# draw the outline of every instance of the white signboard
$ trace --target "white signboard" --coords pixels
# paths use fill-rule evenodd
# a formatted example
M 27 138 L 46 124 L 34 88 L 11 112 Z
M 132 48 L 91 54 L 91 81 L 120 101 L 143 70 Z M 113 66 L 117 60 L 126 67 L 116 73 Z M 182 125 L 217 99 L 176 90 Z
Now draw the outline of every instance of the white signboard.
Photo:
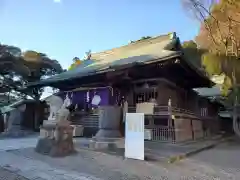
M 125 157 L 128 158 L 136 159 L 140 160 L 144 160 L 144 113 L 126 113 L 125 133 Z

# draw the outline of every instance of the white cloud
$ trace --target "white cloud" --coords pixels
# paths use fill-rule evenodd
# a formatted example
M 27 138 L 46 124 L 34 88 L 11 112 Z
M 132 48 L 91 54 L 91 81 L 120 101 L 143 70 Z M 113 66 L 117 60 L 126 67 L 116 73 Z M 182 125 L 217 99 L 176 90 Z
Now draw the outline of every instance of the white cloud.
M 61 3 L 61 0 L 53 0 L 55 4 L 56 3 Z

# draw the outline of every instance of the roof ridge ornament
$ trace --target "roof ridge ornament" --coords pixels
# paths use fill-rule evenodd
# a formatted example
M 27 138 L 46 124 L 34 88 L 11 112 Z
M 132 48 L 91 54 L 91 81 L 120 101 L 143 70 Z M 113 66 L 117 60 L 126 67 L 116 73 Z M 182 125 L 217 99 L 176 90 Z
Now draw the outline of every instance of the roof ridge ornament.
M 85 51 L 85 55 L 83 59 L 84 60 L 90 60 L 91 58 L 91 50 L 90 50 L 86 52 Z
M 171 32 L 173 33 L 169 33 L 168 35 L 171 40 L 178 38 L 177 37 L 176 32 Z

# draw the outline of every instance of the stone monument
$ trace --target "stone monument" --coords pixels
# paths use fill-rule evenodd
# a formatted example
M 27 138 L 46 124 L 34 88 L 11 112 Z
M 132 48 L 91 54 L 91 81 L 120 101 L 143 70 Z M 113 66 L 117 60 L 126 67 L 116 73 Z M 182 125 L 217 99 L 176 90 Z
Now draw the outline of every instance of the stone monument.
M 92 148 L 97 149 L 111 149 L 113 150 L 119 147 L 119 143 L 120 145 L 122 137 L 120 131 L 120 123 L 122 116 L 122 108 L 118 106 L 100 106 L 99 109 L 99 129 L 95 136 L 96 137 L 93 137 L 91 142 L 89 146 Z
M 47 154 L 51 156 L 65 156 L 74 152 L 73 139 L 73 128 L 68 120 L 69 115 L 70 113 L 67 108 L 71 103 L 71 101 L 67 93 L 65 100 L 59 109 L 59 104 L 57 105 L 56 104 L 57 100 L 60 104 L 60 101 L 56 98 L 52 98 L 52 100 L 50 104 L 50 116 L 48 120 L 49 122 L 45 121 L 45 122 L 41 128 L 40 133 L 40 140 L 39 138 L 35 151 L 42 154 Z M 56 106 L 55 107 L 52 105 L 56 105 Z M 53 106 L 51 109 L 51 105 Z
M 26 109 L 26 105 L 24 104 L 16 108 L 12 109 L 9 113 L 9 116 L 5 119 L 6 121 L 6 129 L 4 133 L 3 134 L 4 137 L 22 137 L 29 134 L 30 132 L 24 129 L 23 128 L 21 124 L 23 119 L 23 114 Z
M 96 139 L 109 138 L 119 138 L 121 137 L 120 128 L 121 111 L 121 107 L 115 106 L 103 106 L 99 107 L 99 130 L 96 135 Z

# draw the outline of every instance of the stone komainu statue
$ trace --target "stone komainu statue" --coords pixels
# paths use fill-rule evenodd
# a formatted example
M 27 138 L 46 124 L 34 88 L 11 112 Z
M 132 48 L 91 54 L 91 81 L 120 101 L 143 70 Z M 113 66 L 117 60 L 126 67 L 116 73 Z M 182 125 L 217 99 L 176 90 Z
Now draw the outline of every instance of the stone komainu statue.
M 58 96 L 52 95 L 51 97 L 45 100 L 47 104 L 48 104 L 50 109 L 50 113 L 48 119 L 49 120 L 55 120 L 56 116 L 58 112 L 61 108 L 64 102 L 63 102 L 62 98 Z

